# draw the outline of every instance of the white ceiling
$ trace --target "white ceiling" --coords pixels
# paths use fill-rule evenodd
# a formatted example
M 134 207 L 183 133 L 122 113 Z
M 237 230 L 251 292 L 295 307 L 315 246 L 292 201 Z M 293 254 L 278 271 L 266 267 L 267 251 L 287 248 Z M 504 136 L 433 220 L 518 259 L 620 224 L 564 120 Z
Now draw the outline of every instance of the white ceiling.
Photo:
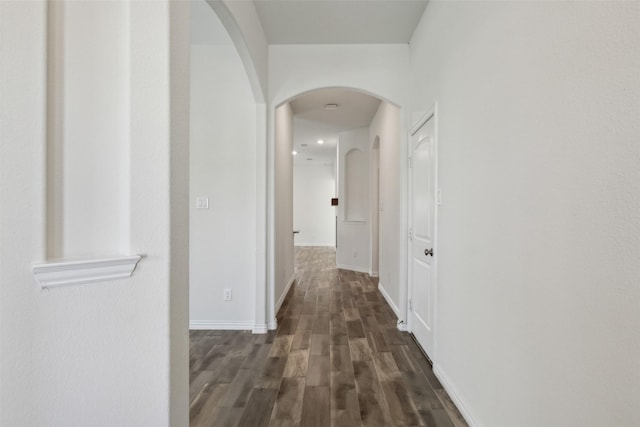
M 319 163 L 326 164 L 335 162 L 338 134 L 345 131 L 369 126 L 380 104 L 380 99 L 353 90 L 333 88 L 335 89 L 321 89 L 303 94 L 290 102 L 294 115 L 294 148 L 298 153 L 294 160 L 296 164 L 306 164 Z M 337 104 L 338 108 L 334 110 L 325 110 L 325 104 Z M 326 142 L 321 145 L 316 142 L 320 139 Z
M 424 11 L 428 0 L 254 0 L 255 5 L 269 44 L 403 44 L 408 43 Z
M 294 163 L 299 164 L 335 164 L 336 150 L 338 139 L 338 135 L 343 129 L 329 125 L 294 117 L 294 150 L 298 153 L 294 158 Z M 316 142 L 322 139 L 325 143 L 321 145 Z
M 349 89 L 335 88 L 317 90 L 306 93 L 296 98 L 290 102 L 294 115 L 301 118 L 340 127 L 344 130 L 349 130 L 369 125 L 378 108 L 380 100 L 372 96 Z M 337 104 L 338 108 L 334 110 L 325 110 L 325 104 Z
M 408 43 L 428 1 L 422 0 L 254 0 L 270 44 L 323 43 Z M 380 99 L 352 90 L 336 88 L 313 91 L 302 95 L 290 102 L 294 115 L 294 149 L 299 153 L 295 158 L 296 164 L 334 163 L 338 136 L 340 132 L 369 126 L 380 104 Z M 193 44 L 232 45 L 231 39 L 211 7 L 203 0 L 192 0 L 192 22 L 191 35 Z M 325 110 L 325 104 L 338 104 L 338 110 Z M 316 144 L 318 139 L 325 140 L 325 145 Z

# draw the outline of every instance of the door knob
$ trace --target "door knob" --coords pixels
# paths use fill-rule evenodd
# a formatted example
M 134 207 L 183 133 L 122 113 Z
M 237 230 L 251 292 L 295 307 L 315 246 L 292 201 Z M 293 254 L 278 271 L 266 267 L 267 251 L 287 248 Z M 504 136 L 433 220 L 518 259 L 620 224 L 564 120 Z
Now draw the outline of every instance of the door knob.
M 425 249 L 424 253 L 426 257 L 427 256 L 433 256 L 433 250 L 432 248 L 430 249 Z

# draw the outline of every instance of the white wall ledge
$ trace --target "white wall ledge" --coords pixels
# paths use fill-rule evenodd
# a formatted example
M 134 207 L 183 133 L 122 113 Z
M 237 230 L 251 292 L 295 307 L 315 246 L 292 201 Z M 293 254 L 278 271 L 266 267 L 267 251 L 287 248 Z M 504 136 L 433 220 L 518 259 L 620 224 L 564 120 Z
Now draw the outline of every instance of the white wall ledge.
M 44 289 L 97 282 L 114 280 L 127 278 L 131 276 L 142 256 L 140 255 L 133 255 L 129 256 L 121 256 L 109 258 L 53 261 L 43 263 L 33 264 L 32 269 L 35 278 L 39 285 Z

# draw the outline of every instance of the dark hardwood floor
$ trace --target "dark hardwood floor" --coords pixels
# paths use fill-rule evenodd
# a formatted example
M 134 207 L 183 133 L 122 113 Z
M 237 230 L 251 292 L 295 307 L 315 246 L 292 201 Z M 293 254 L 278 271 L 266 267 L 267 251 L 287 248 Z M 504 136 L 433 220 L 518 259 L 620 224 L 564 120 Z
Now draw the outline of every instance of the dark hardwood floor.
M 467 425 L 432 372 L 431 367 L 409 334 L 399 332 L 396 327 L 396 317 L 377 288 L 377 280 L 365 274 L 336 269 L 334 249 L 305 247 L 296 249 L 296 280 L 278 315 L 278 330 L 262 335 L 254 335 L 247 331 L 190 331 L 190 421 L 192 426 L 346 426 L 463 426 Z

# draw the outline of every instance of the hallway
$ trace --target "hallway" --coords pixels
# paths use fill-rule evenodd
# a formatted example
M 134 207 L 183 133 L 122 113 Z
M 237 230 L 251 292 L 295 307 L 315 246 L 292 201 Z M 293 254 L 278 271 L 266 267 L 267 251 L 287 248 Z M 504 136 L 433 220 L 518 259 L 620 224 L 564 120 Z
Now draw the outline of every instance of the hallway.
M 433 373 L 428 363 L 410 336 L 397 330 L 393 313 L 377 289 L 377 280 L 365 274 L 336 269 L 335 264 L 335 251 L 329 248 L 297 247 L 296 252 L 296 280 L 278 315 L 278 330 L 264 335 L 254 335 L 246 331 L 190 331 L 190 422 L 192 426 L 414 426 L 467 426 Z

